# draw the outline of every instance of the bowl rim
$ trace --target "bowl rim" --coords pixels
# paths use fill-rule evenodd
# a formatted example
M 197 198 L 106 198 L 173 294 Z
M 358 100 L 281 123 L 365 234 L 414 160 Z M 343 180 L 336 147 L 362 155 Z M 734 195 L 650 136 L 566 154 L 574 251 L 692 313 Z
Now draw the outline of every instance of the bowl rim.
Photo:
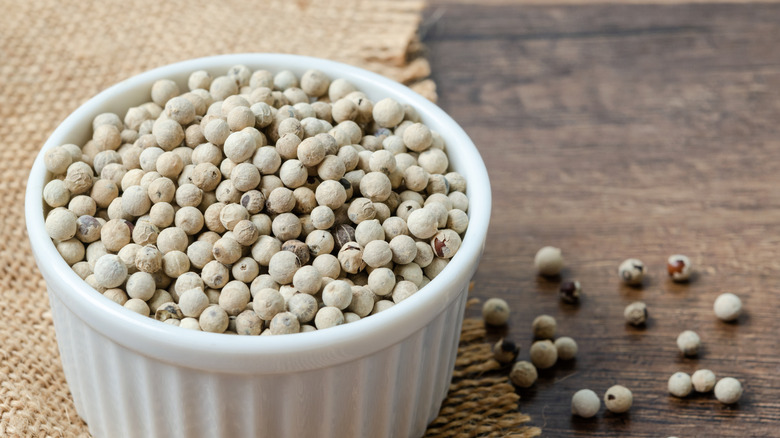
M 198 58 L 162 66 L 131 77 L 110 87 L 88 100 L 67 117 L 48 138 L 36 158 L 30 173 L 25 194 L 25 212 L 28 235 L 38 267 L 46 279 L 51 300 L 58 299 L 89 326 L 121 346 L 170 364 L 215 372 L 268 374 L 311 370 L 345 363 L 376 352 L 399 342 L 425 326 L 444 310 L 461 293 L 475 271 L 484 246 L 491 212 L 491 191 L 487 171 L 477 148 L 462 128 L 440 108 L 404 85 L 369 71 L 338 62 L 306 56 L 264 53 L 239 53 Z M 390 97 L 413 106 L 426 124 L 438 131 L 445 140 L 451 165 L 457 160 L 460 174 L 468 174 L 469 224 L 460 249 L 443 271 L 419 292 L 387 310 L 355 322 L 320 331 L 284 336 L 236 336 L 184 330 L 126 310 L 107 299 L 81 279 L 61 257 L 45 231 L 42 194 L 44 182 L 50 178 L 43 161 L 43 154 L 50 148 L 66 143 L 80 130 L 91 129 L 91 120 L 96 115 L 118 105 L 118 98 L 139 97 L 141 90 L 148 91 L 155 80 L 167 78 L 186 83 L 187 75 L 196 70 L 206 70 L 216 74 L 225 74 L 230 67 L 241 63 L 253 70 L 263 68 L 272 71 L 291 70 L 299 76 L 304 70 L 317 69 L 332 78 L 345 78 L 366 94 Z M 128 109 L 126 99 L 120 108 Z

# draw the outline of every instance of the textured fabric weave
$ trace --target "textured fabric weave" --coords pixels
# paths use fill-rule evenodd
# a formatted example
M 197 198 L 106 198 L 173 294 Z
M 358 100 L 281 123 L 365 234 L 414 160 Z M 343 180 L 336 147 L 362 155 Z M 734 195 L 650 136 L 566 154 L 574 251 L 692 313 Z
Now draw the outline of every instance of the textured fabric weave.
M 61 367 L 44 284 L 33 260 L 26 235 L 23 212 L 25 182 L 35 156 L 47 137 L 67 115 L 92 96 L 116 82 L 152 68 L 186 59 L 225 53 L 254 52 L 279 52 L 318 56 L 357 65 L 407 84 L 433 100 L 436 88 L 428 78 L 429 68 L 415 36 L 424 4 L 421 0 L 262 1 L 203 1 L 105 0 L 97 2 L 66 2 L 51 0 L 5 1 L 0 16 L 0 236 L 0 350 L 0 436 L 68 437 L 89 435 L 86 424 L 77 416 Z M 499 408 L 517 413 L 517 403 L 509 402 Z M 497 430 L 491 421 L 485 421 L 485 436 Z M 468 391 L 465 384 L 455 385 L 453 391 Z M 437 424 L 449 418 L 445 412 Z M 480 423 L 479 413 L 472 420 Z

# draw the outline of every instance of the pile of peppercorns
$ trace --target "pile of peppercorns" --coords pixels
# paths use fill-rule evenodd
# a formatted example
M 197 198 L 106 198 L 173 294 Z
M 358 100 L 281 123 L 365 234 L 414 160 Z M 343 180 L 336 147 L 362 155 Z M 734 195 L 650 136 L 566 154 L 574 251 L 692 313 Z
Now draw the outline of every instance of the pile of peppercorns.
M 270 72 L 237 65 L 218 78 L 199 70 L 189 76 L 186 93 L 173 80 L 156 80 L 150 91 L 151 101 L 128 109 L 124 115 L 101 113 L 92 121 L 92 138 L 83 145 L 66 144 L 47 150 L 43 160 L 52 177 L 43 190 L 43 199 L 49 210 L 44 225 L 60 254 L 79 276 L 108 298 L 136 313 L 189 329 L 246 335 L 287 334 L 322 329 L 354 321 L 382 311 L 414 294 L 440 273 L 458 250 L 469 222 L 465 178 L 450 168 L 443 138 L 424 124 L 414 108 L 387 97 L 375 103 L 346 79 L 331 79 L 318 70 L 307 70 L 300 78 L 290 71 Z
M 539 315 L 532 323 L 534 337 L 541 340 L 533 343 L 530 350 L 530 361 L 517 361 L 510 372 L 510 379 L 517 387 L 528 388 L 535 383 L 538 376 L 537 370 L 552 367 L 558 359 L 574 359 L 578 349 L 576 342 L 570 338 L 558 338 L 554 344 L 549 340 L 554 337 L 557 325 L 555 319 L 548 315 Z M 671 395 L 684 398 L 694 390 L 703 393 L 715 390 L 715 397 L 723 404 L 733 404 L 739 400 L 743 391 L 740 381 L 731 377 L 722 378 L 716 382 L 715 372 L 707 369 L 699 369 L 691 376 L 682 372 L 673 373 L 668 382 L 668 390 Z M 559 275 L 564 264 L 561 249 L 548 246 L 540 249 L 534 259 L 535 268 L 540 275 L 554 277 Z M 600 411 L 600 400 L 596 393 L 589 389 L 581 389 L 572 396 L 572 414 L 589 419 Z M 614 413 L 627 412 L 633 404 L 633 393 L 623 385 L 614 385 L 604 393 L 604 402 L 608 410 Z M 716 317 L 724 321 L 735 321 L 742 312 L 742 301 L 734 294 L 724 293 L 715 300 L 713 308 Z M 485 322 L 490 325 L 505 325 L 509 318 L 510 310 L 506 301 L 492 297 L 483 304 L 482 312 Z M 643 262 L 630 257 L 619 265 L 618 276 L 624 283 L 634 286 L 641 285 L 647 271 Z M 692 264 L 687 256 L 676 254 L 667 259 L 667 273 L 673 281 L 683 283 L 689 281 L 693 272 Z M 685 330 L 678 335 L 676 342 L 679 350 L 685 356 L 697 356 L 701 346 L 701 339 L 695 331 Z M 493 347 L 494 359 L 503 364 L 513 363 L 520 349 L 513 341 L 502 339 Z M 636 326 L 644 326 L 648 317 L 647 306 L 642 302 L 634 302 L 625 307 L 624 316 L 627 323 Z M 559 297 L 565 304 L 578 304 L 581 293 L 581 284 L 574 279 L 560 282 Z

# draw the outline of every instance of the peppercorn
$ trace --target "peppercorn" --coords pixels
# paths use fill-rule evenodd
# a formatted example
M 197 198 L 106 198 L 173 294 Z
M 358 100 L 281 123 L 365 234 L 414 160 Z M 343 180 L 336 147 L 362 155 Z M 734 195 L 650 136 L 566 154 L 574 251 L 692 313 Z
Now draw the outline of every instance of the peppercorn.
M 701 341 L 699 336 L 695 331 L 687 330 L 680 333 L 677 338 L 677 345 L 681 352 L 686 356 L 696 356 L 698 353 L 701 346 Z
M 52 239 L 62 241 L 70 239 L 74 237 L 78 230 L 78 217 L 71 211 L 63 208 L 59 208 L 51 211 L 46 218 L 45 223 L 45 228 L 48 234 Z
M 707 369 L 702 369 L 695 371 L 691 377 L 691 381 L 694 389 L 698 392 L 705 393 L 713 390 L 716 383 L 716 376 L 711 370 Z
M 100 257 L 95 264 L 94 270 L 95 279 L 99 285 L 108 289 L 117 287 L 124 283 L 127 277 L 127 267 L 118 256 L 109 254 L 107 254 Z
M 534 365 L 527 361 L 519 361 L 514 364 L 509 376 L 512 383 L 516 386 L 523 388 L 529 388 L 536 382 L 538 375 L 536 368 Z
M 578 346 L 576 342 L 572 338 L 568 337 L 562 337 L 555 340 L 554 344 L 557 351 L 558 359 L 563 360 L 571 360 L 575 358 L 577 354 L 578 350 Z
M 544 369 L 552 367 L 557 361 L 558 357 L 556 348 L 550 340 L 541 340 L 533 343 L 530 349 L 530 358 L 535 367 L 539 369 Z
M 217 305 L 209 305 L 198 315 L 198 323 L 202 331 L 217 333 L 224 333 L 229 324 L 229 316 L 223 308 Z
M 600 408 L 600 400 L 594 391 L 587 389 L 582 389 L 575 393 L 572 398 L 572 414 L 585 418 L 590 418 L 596 415 Z
M 683 398 L 690 394 L 692 390 L 692 384 L 691 377 L 687 374 L 683 372 L 676 372 L 669 378 L 668 383 L 668 390 L 670 394 L 676 397 Z
M 619 276 L 627 285 L 638 285 L 642 283 L 646 270 L 644 263 L 638 259 L 630 258 L 623 261 L 620 265 L 618 271 Z
M 340 325 L 344 323 L 344 316 L 339 308 L 327 306 L 318 310 L 314 320 L 316 328 L 320 330 Z
M 535 266 L 539 274 L 545 276 L 555 276 L 559 274 L 563 265 L 563 257 L 562 259 L 561 249 L 550 246 L 545 246 L 538 251 L 535 256 L 534 261 Z
M 742 311 L 742 303 L 740 299 L 737 295 L 730 293 L 725 293 L 718 296 L 714 302 L 713 309 L 716 316 L 723 321 L 733 321 L 739 318 Z
M 739 401 L 743 393 L 743 387 L 739 380 L 731 377 L 726 377 L 719 380 L 715 386 L 714 389 L 715 396 L 720 403 L 727 404 L 733 404 Z
M 633 396 L 631 391 L 627 388 L 621 385 L 614 385 L 605 392 L 604 401 L 606 408 L 613 413 L 623 413 L 628 411 L 631 407 L 633 403 Z
M 559 296 L 562 301 L 569 304 L 578 304 L 581 292 L 581 286 L 579 281 L 565 281 L 560 284 L 559 290 Z M 458 211 L 457 209 L 452 211 Z
M 145 301 L 136 298 L 132 298 L 124 303 L 123 307 L 128 309 L 143 316 L 150 316 L 150 311 L 149 307 Z
M 507 302 L 499 298 L 490 298 L 483 304 L 482 313 L 483 318 L 487 324 L 497 326 L 505 325 L 509 319 L 510 311 Z
M 684 255 L 676 254 L 669 257 L 667 263 L 667 272 L 674 282 L 685 282 L 690 279 L 693 269 L 689 258 Z
M 555 335 L 557 326 L 556 321 L 552 316 L 546 315 L 540 315 L 535 318 L 532 324 L 533 333 L 535 338 L 540 339 L 553 339 Z
M 272 334 L 276 335 L 298 333 L 300 330 L 300 322 L 294 314 L 290 312 L 279 312 L 271 320 L 269 326 Z
M 648 316 L 647 309 L 645 303 L 641 302 L 633 302 L 626 307 L 624 311 L 624 317 L 629 324 L 636 326 L 640 326 L 645 324 L 647 320 Z
M 393 302 L 397 304 L 413 295 L 419 290 L 418 286 L 414 283 L 406 280 L 402 280 L 397 282 L 393 289 L 392 296 Z
M 509 364 L 513 362 L 517 356 L 520 349 L 514 342 L 502 338 L 492 347 L 493 356 L 495 360 L 502 364 Z

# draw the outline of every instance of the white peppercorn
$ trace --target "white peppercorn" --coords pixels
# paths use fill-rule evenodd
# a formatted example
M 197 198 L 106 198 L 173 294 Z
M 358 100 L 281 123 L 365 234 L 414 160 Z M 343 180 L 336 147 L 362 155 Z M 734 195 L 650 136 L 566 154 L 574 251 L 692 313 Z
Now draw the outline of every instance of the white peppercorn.
M 430 264 L 424 268 L 424 272 L 425 276 L 432 280 L 442 272 L 450 260 L 434 257 Z
M 319 292 L 322 282 L 322 276 L 317 268 L 307 264 L 296 271 L 293 277 L 292 283 L 295 288 L 304 294 L 313 295 Z
M 342 311 L 335 307 L 326 306 L 318 310 L 314 320 L 315 325 L 318 330 L 320 330 L 340 325 L 344 323 L 344 317 Z
M 259 236 L 259 232 L 256 225 L 249 220 L 245 219 L 236 223 L 232 230 L 235 239 L 241 246 L 250 246 L 256 242 Z
M 342 246 L 338 253 L 338 257 L 342 270 L 347 273 L 354 274 L 365 269 L 365 263 L 363 260 L 363 248 L 355 242 L 348 242 Z
M 162 254 L 155 245 L 147 245 L 137 250 L 135 254 L 134 261 L 135 267 L 142 272 L 153 273 L 158 271 L 162 266 Z
M 411 282 L 415 284 L 418 288 L 421 287 L 424 277 L 422 269 L 414 262 L 403 265 L 396 265 L 393 270 L 398 280 L 406 280 Z
M 116 288 L 112 288 L 105 291 L 103 293 L 104 296 L 118 304 L 123 306 L 129 299 L 126 293 L 121 289 Z
M 681 398 L 685 397 L 691 393 L 692 389 L 692 382 L 691 378 L 687 373 L 681 372 L 676 372 L 669 378 L 668 383 L 668 390 L 671 395 Z
M 423 152 L 431 147 L 433 140 L 431 130 L 423 124 L 419 123 L 415 123 L 408 126 L 403 132 L 402 138 L 405 145 L 411 150 L 417 152 Z
M 519 351 L 519 348 L 513 341 L 502 338 L 494 344 L 492 348 L 493 358 L 501 364 L 511 364 L 515 359 Z
M 623 385 L 614 385 L 605 392 L 604 401 L 606 408 L 613 413 L 625 413 L 630 409 L 633 403 L 633 396 L 631 391 Z
M 128 277 L 125 287 L 126 292 L 130 298 L 138 298 L 145 301 L 149 300 L 153 296 L 156 289 L 154 278 L 149 273 L 141 272 L 136 272 Z
M 379 296 L 387 296 L 393 291 L 396 282 L 395 275 L 391 269 L 385 268 L 377 268 L 370 273 L 368 279 L 368 287 L 373 293 Z
M 686 356 L 696 356 L 698 353 L 701 346 L 701 341 L 699 336 L 696 332 L 689 330 L 685 330 L 678 335 L 677 340 L 677 345 L 680 351 Z
M 618 271 L 618 275 L 626 284 L 633 285 L 637 285 L 641 284 L 646 273 L 646 267 L 642 261 L 634 258 L 630 258 L 623 261 L 620 265 Z
M 506 324 L 509 318 L 510 310 L 507 302 L 499 298 L 490 298 L 483 304 L 482 313 L 483 318 L 488 325 L 500 326 Z
M 85 279 L 87 276 L 92 274 L 92 271 L 90 267 L 88 262 L 81 261 L 72 265 L 71 267 L 76 273 L 80 278 Z M 124 303 L 119 303 L 122 304 Z
M 575 358 L 577 354 L 578 350 L 578 346 L 576 342 L 572 338 L 568 337 L 562 337 L 555 340 L 554 344 L 557 351 L 558 359 L 563 360 L 571 360 Z
M 330 232 L 323 230 L 314 230 L 307 235 L 305 242 L 308 247 L 310 254 L 315 257 L 332 252 L 335 245 L 333 237 Z
M 321 254 L 316 256 L 312 262 L 312 266 L 318 270 L 324 278 L 328 278 L 335 279 L 339 277 L 341 273 L 341 269 L 340 264 L 337 258 L 331 254 Z
M 514 385 L 523 388 L 529 388 L 535 383 L 538 377 L 537 371 L 534 365 L 527 361 L 519 361 L 514 364 L 509 376 Z
M 734 321 L 740 317 L 742 310 L 742 303 L 740 299 L 737 295 L 730 293 L 725 293 L 718 296 L 714 302 L 713 309 L 716 317 L 723 321 Z
M 192 206 L 185 206 L 176 211 L 174 218 L 174 222 L 177 228 L 181 229 L 183 231 L 188 235 L 194 235 L 201 231 L 204 225 L 204 217 L 200 210 Z
M 633 302 L 626 307 L 624 311 L 624 317 L 629 324 L 636 326 L 641 326 L 645 324 L 647 320 L 648 316 L 647 308 L 645 303 L 641 302 Z
M 54 208 L 66 206 L 70 199 L 70 193 L 62 180 L 58 180 L 54 179 L 45 185 L 43 193 L 43 198 L 47 205 Z
M 213 260 L 206 264 L 201 271 L 201 278 L 206 286 L 215 289 L 220 289 L 229 281 L 229 271 L 227 267 L 221 263 L 215 260 Z
M 395 304 L 393 301 L 385 299 L 381 299 L 381 300 L 375 302 L 374 307 L 371 313 L 371 315 L 378 313 L 379 313 L 390 308 L 394 306 Z
M 431 240 L 431 245 L 436 256 L 446 259 L 453 257 L 460 247 L 461 243 L 461 238 L 454 230 L 445 229 L 436 233 Z
M 287 251 L 280 251 L 272 255 L 268 265 L 268 272 L 275 282 L 283 285 L 291 283 L 295 273 L 302 265 L 300 260 L 293 252 Z
M 45 220 L 45 228 L 48 234 L 52 239 L 62 241 L 70 239 L 74 237 L 78 230 L 77 216 L 72 211 L 62 208 L 58 208 L 50 211 Z
M 715 386 L 716 382 L 716 378 L 715 373 L 708 369 L 701 369 L 696 371 L 695 371 L 691 377 L 691 382 L 694 388 L 697 392 L 704 393 L 712 391 Z
M 228 282 L 223 288 L 219 296 L 219 306 L 230 316 L 236 316 L 240 313 L 245 310 L 251 298 L 249 287 L 244 283 L 238 280 Z
M 236 333 L 240 335 L 259 335 L 263 329 L 263 320 L 259 318 L 253 310 L 245 310 L 238 315 L 235 320 L 236 329 Z
M 296 316 L 290 312 L 279 312 L 271 320 L 269 326 L 272 335 L 277 335 L 297 333 L 300 331 L 300 323 Z
M 727 404 L 732 404 L 738 402 L 743 393 L 743 387 L 739 380 L 731 377 L 726 377 L 719 380 L 715 386 L 714 389 L 715 396 L 720 403 Z
M 393 289 L 392 294 L 392 298 L 393 302 L 397 304 L 413 295 L 419 290 L 418 286 L 414 283 L 406 280 L 402 280 L 397 282 Z
M 693 271 L 690 259 L 686 255 L 676 254 L 669 257 L 667 261 L 667 267 L 668 275 L 676 282 L 685 282 L 689 280 Z
M 373 202 L 381 202 L 387 199 L 392 191 L 392 185 L 389 178 L 385 173 L 372 171 L 367 173 L 360 181 L 359 185 L 361 194 Z
M 547 276 L 555 276 L 559 274 L 563 265 L 563 258 L 560 249 L 552 246 L 545 246 L 539 250 L 536 254 L 534 261 L 535 266 L 540 275 Z
M 286 302 L 287 309 L 289 312 L 296 316 L 299 322 L 303 323 L 313 321 L 318 310 L 318 304 L 316 299 L 311 295 L 303 293 L 299 293 L 294 295 Z
M 388 242 L 381 240 L 372 240 L 363 248 L 363 261 L 369 266 L 373 268 L 381 267 L 391 262 L 393 255 Z
M 375 301 L 375 295 L 370 289 L 364 286 L 360 286 L 356 285 L 351 287 L 352 298 L 347 310 L 361 317 L 364 317 L 369 315 L 373 309 Z
M 95 279 L 100 286 L 107 288 L 114 288 L 123 284 L 127 277 L 128 272 L 127 267 L 118 256 L 110 254 L 105 254 L 99 258 L 95 264 L 93 271 L 94 271 Z
M 179 327 L 197 331 L 201 331 L 201 328 L 198 319 L 190 317 L 185 317 L 180 320 Z M 174 319 L 169 319 L 163 322 L 167 322 L 171 321 L 177 321 Z
M 150 316 L 150 311 L 149 307 L 146 302 L 140 299 L 133 298 L 126 301 L 123 306 L 128 309 L 143 316 Z
M 594 391 L 587 389 L 582 389 L 575 393 L 572 398 L 572 414 L 585 418 L 590 418 L 596 415 L 600 408 L 600 400 Z
M 530 349 L 530 358 L 535 367 L 539 369 L 544 369 L 552 367 L 558 360 L 557 349 L 551 340 L 541 340 L 533 343 Z
M 427 268 L 432 262 L 434 258 L 433 250 L 430 245 L 424 242 L 414 242 L 417 249 L 417 253 L 413 261 L 415 263 L 422 268 Z
M 429 209 L 417 209 L 408 214 L 407 225 L 409 230 L 412 235 L 420 239 L 427 239 L 433 237 L 438 230 L 438 221 L 433 212 Z M 399 210 L 402 208 L 399 205 Z M 404 217 L 399 214 L 399 216 Z
M 183 251 L 169 251 L 162 256 L 162 270 L 168 277 L 175 278 L 187 272 L 190 268 L 190 264 L 189 259 Z
M 85 255 L 85 249 L 82 243 L 76 239 L 72 239 L 56 243 L 56 248 L 68 265 L 72 265 L 82 260 Z
M 331 306 L 343 310 L 347 308 L 350 304 L 353 296 L 351 286 L 347 282 L 340 280 L 335 280 L 324 286 L 322 293 L 322 300 L 325 306 Z
M 183 315 L 196 318 L 209 306 L 209 302 L 208 298 L 201 288 L 194 288 L 185 291 L 180 294 L 178 303 Z
M 224 333 L 229 324 L 229 315 L 223 308 L 218 305 L 209 305 L 198 315 L 198 323 L 202 331 L 217 333 Z

